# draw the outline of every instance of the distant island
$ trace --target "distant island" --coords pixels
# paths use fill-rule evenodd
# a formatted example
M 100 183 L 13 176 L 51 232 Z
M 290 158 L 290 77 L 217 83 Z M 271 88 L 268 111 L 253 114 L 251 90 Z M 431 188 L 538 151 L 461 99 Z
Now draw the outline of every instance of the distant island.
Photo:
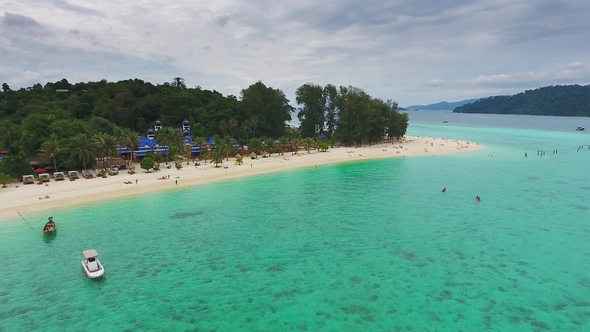
M 568 85 L 564 86 L 551 86 L 530 90 L 510 96 L 494 96 L 480 99 L 468 104 L 456 107 L 452 112 L 460 113 L 512 114 L 531 115 L 560 116 L 569 116 L 590 117 L 590 85 L 583 86 L 577 85 Z
M 449 102 L 443 101 L 438 103 L 426 105 L 413 105 L 404 107 L 403 110 L 413 111 L 416 110 L 434 110 L 449 111 L 453 110 L 458 107 L 467 104 L 472 103 L 480 99 L 478 98 L 476 99 L 470 99 L 461 101 L 453 102 Z M 398 110 L 402 110 L 402 108 L 398 108 Z

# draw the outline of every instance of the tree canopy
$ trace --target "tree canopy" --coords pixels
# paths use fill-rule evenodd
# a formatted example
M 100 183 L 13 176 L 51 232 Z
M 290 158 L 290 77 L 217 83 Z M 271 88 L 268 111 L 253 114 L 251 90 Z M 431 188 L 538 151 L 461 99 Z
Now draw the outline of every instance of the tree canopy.
M 14 90 L 4 82 L 0 96 L 0 151 L 9 150 L 10 158 L 5 158 L 4 173 L 16 177 L 27 173 L 27 161 L 32 155 L 54 168 L 83 169 L 97 165 L 109 166 L 111 158 L 117 156 L 119 146 L 134 150 L 138 147 L 139 139 L 159 119 L 163 126 L 156 136 L 159 143 L 168 147 L 171 154 L 187 154 L 190 158 L 190 146 L 185 145 L 181 125 L 184 119 L 189 121 L 194 145 L 203 146 L 206 138 L 214 136 L 220 152 L 226 157 L 235 153 L 235 144 L 252 144 L 252 149 L 260 154 L 263 145 L 269 152 L 284 151 L 289 143 L 296 145 L 297 139 L 324 137 L 331 142 L 337 140 L 345 144 L 372 144 L 386 137 L 399 138 L 405 134 L 409 120 L 397 112 L 397 103 L 373 98 L 359 88 L 307 83 L 297 89 L 296 96 L 297 110 L 292 106 L 282 90 L 270 87 L 259 81 L 242 90 L 239 97 L 195 87 L 187 87 L 183 78 L 175 77 L 171 82 L 157 85 L 137 79 L 112 82 L 107 81 L 72 83 L 65 80 Z M 296 111 L 301 124 L 299 128 L 292 127 L 289 122 Z

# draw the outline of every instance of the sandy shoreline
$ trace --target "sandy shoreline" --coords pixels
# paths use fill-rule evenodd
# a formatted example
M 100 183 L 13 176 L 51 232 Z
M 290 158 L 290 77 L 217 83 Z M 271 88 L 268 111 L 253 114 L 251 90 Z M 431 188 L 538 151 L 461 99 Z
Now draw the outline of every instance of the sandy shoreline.
M 244 157 L 244 165 L 235 165 L 235 161 L 232 157 L 218 168 L 208 163 L 201 163 L 201 166 L 185 165 L 181 170 L 171 169 L 164 169 L 158 172 L 145 173 L 137 164 L 137 173 L 131 176 L 122 170 L 118 175 L 105 178 L 81 179 L 74 181 L 52 181 L 45 185 L 14 183 L 7 188 L 0 189 L 0 221 L 19 218 L 19 213 L 24 217 L 42 212 L 48 212 L 52 214 L 61 209 L 96 203 L 103 201 L 136 195 L 221 181 L 274 172 L 345 162 L 409 156 L 423 156 L 472 151 L 482 148 L 478 143 L 443 138 L 423 137 L 408 137 L 400 142 L 378 144 L 368 147 L 340 147 L 330 149 L 326 152 L 311 151 L 311 153 L 301 150 L 295 156 L 288 152 L 283 155 L 275 154 L 268 158 L 259 157 L 254 160 Z M 158 179 L 169 175 L 171 179 L 163 180 Z M 178 176 L 178 184 L 174 183 Z

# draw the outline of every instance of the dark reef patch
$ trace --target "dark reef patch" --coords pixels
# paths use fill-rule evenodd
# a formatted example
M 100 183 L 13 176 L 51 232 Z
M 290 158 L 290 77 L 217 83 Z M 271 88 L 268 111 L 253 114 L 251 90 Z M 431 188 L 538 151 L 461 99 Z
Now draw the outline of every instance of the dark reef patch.
M 169 219 L 174 220 L 179 220 L 186 219 L 191 217 L 198 216 L 204 214 L 204 211 L 198 211 L 194 212 L 180 212 L 173 215 L 169 217 Z

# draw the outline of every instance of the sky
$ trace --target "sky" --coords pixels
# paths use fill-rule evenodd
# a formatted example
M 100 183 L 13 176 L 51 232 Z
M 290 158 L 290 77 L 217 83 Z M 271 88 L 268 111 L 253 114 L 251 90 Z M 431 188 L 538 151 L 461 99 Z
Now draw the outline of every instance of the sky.
M 0 0 L 0 83 L 6 83 L 13 89 L 66 79 L 71 83 L 105 80 L 112 82 L 137 78 L 160 85 L 181 76 L 188 87 L 200 87 L 239 97 L 241 90 L 258 81 L 283 91 L 291 103 L 295 105 L 295 90 L 304 83 L 359 87 L 375 98 L 395 100 L 402 106 L 512 94 L 549 85 L 590 84 L 590 0 L 374 0 L 356 1 L 314 0 L 280 1 L 256 0 L 245 1 L 225 0 L 126 1 L 118 0 L 85 1 L 75 0 Z

